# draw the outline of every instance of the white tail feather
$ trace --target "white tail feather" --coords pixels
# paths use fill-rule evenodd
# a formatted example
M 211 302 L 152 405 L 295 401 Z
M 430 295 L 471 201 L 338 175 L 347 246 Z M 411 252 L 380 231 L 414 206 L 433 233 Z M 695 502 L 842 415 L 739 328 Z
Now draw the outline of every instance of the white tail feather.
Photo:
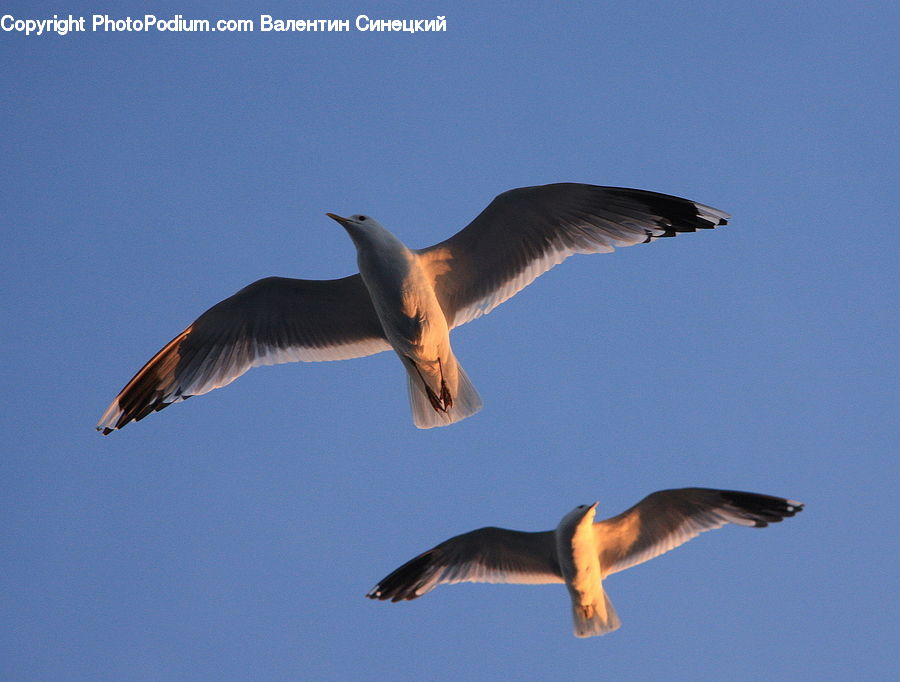
M 458 378 L 457 394 L 452 396 L 453 404 L 446 412 L 435 410 L 430 401 L 424 387 L 423 383 L 415 369 L 410 363 L 404 362 L 407 373 L 407 379 L 409 400 L 415 426 L 421 429 L 426 429 L 448 425 L 469 417 L 480 410 L 482 406 L 481 398 L 462 367 L 457 362 Z
M 621 623 L 616 611 L 604 590 L 602 594 L 603 604 L 596 604 L 592 605 L 589 616 L 585 614 L 585 608 L 572 601 L 573 623 L 573 629 L 575 636 L 583 638 L 605 634 L 619 628 Z

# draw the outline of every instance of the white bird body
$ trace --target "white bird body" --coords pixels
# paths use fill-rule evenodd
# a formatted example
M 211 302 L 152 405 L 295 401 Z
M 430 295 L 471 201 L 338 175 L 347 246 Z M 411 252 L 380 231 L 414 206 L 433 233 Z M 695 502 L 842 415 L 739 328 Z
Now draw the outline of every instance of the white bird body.
M 410 249 L 378 222 L 362 214 L 344 218 L 328 213 L 345 228 L 356 246 L 359 273 L 331 281 L 270 277 L 254 282 L 206 311 L 148 361 L 116 397 L 96 425 L 104 435 L 172 404 L 229 384 L 252 367 L 289 362 L 339 360 L 362 357 L 393 348 L 405 367 L 414 424 L 421 429 L 447 425 L 478 412 L 483 402 L 454 355 L 449 336 L 452 329 L 488 313 L 551 268 L 575 254 L 607 253 L 614 249 L 726 224 L 727 213 L 686 199 L 641 190 L 567 183 L 513 189 L 497 196 L 468 226 L 440 243 L 421 249 Z
M 480 397 L 465 376 L 451 348 L 449 326 L 435 292 L 434 280 L 423 266 L 421 257 L 377 221 L 367 216 L 360 215 L 344 218 L 329 214 L 346 228 L 357 249 L 357 261 L 361 277 L 368 291 L 387 340 L 400 358 L 407 372 L 410 402 L 416 424 L 422 428 L 451 423 L 469 416 L 482 407 Z
M 580 638 L 601 635 L 619 628 L 621 622 L 602 584 L 608 576 L 651 559 L 688 541 L 701 533 L 730 523 L 760 528 L 793 516 L 803 509 L 803 504 L 793 500 L 747 492 L 698 488 L 684 488 L 654 492 L 618 516 L 595 522 L 596 505 L 580 505 L 564 516 L 554 531 L 526 532 L 493 527 L 483 528 L 453 537 L 405 563 L 380 581 L 367 595 L 371 599 L 398 601 L 416 599 L 443 583 L 475 582 L 537 584 L 564 583 L 570 596 L 573 616 L 573 633 Z
M 563 517 L 554 533 L 560 569 L 572 602 L 573 630 L 576 636 L 585 637 L 604 634 L 620 627 L 620 621 L 602 586 L 602 574 L 596 537 L 593 526 L 598 502 L 591 505 L 580 505 Z

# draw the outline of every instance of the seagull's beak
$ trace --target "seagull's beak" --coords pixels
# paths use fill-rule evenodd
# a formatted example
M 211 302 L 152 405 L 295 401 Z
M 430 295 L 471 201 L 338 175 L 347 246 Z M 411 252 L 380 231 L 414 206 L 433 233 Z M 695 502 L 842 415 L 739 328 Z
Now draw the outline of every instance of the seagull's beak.
M 327 216 L 336 221 L 340 224 L 346 229 L 350 220 L 348 219 L 332 213 L 326 213 Z

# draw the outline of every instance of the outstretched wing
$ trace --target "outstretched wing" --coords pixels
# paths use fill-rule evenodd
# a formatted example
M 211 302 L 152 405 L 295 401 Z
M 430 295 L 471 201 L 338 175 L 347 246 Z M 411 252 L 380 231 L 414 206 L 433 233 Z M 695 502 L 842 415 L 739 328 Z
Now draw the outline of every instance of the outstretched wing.
M 753 527 L 762 527 L 795 515 L 805 507 L 802 503 L 777 497 L 745 492 L 696 488 L 685 488 L 655 492 L 621 514 L 595 524 L 594 529 L 603 574 L 608 575 L 649 560 L 684 543 L 705 531 L 714 529 L 729 523 Z
M 96 428 L 105 435 L 168 405 L 225 386 L 252 367 L 298 361 L 338 360 L 370 355 L 390 348 L 360 274 L 335 280 L 308 280 L 271 277 L 253 283 L 209 309 L 147 362 L 123 389 L 102 416 Z
M 493 527 L 487 527 L 451 538 L 411 560 L 380 581 L 366 596 L 373 599 L 397 601 L 415 599 L 442 583 L 475 582 L 540 584 L 564 582 L 557 559 L 553 532 L 522 532 Z
M 726 224 L 729 216 L 722 211 L 682 198 L 641 190 L 570 183 L 561 183 L 510 190 L 499 195 L 466 227 L 451 238 L 418 252 L 434 282 L 438 300 L 451 327 L 458 326 L 489 312 L 529 284 L 540 275 L 572 255 L 613 251 L 617 247 L 650 242 L 656 239 Z

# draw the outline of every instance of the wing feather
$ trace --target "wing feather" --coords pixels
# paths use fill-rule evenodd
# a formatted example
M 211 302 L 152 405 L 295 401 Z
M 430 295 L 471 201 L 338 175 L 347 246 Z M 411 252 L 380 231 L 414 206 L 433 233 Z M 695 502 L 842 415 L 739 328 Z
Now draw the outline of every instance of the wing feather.
M 451 327 L 458 326 L 489 312 L 522 289 L 543 273 L 574 254 L 610 252 L 617 248 L 726 224 L 729 216 L 722 211 L 678 197 L 640 190 L 568 183 L 513 189 L 499 195 L 466 227 L 451 238 L 417 253 L 431 275 L 439 301 Z
M 445 583 L 472 582 L 536 584 L 564 583 L 557 559 L 553 532 L 522 532 L 493 527 L 487 527 L 454 537 L 412 559 L 380 581 L 366 596 L 373 599 L 397 601 L 414 599 Z
M 753 527 L 763 527 L 795 515 L 804 508 L 802 503 L 782 498 L 745 492 L 696 488 L 686 488 L 655 492 L 621 514 L 593 525 L 600 554 L 601 569 L 604 575 L 612 574 L 651 559 L 688 541 L 703 532 L 717 528 L 729 523 Z
M 179 401 L 225 386 L 252 367 L 298 361 L 323 361 L 356 358 L 390 349 L 360 274 L 336 280 L 308 280 L 271 277 L 257 281 L 212 307 L 150 359 L 122 390 L 102 416 L 96 428 L 105 434 Z

